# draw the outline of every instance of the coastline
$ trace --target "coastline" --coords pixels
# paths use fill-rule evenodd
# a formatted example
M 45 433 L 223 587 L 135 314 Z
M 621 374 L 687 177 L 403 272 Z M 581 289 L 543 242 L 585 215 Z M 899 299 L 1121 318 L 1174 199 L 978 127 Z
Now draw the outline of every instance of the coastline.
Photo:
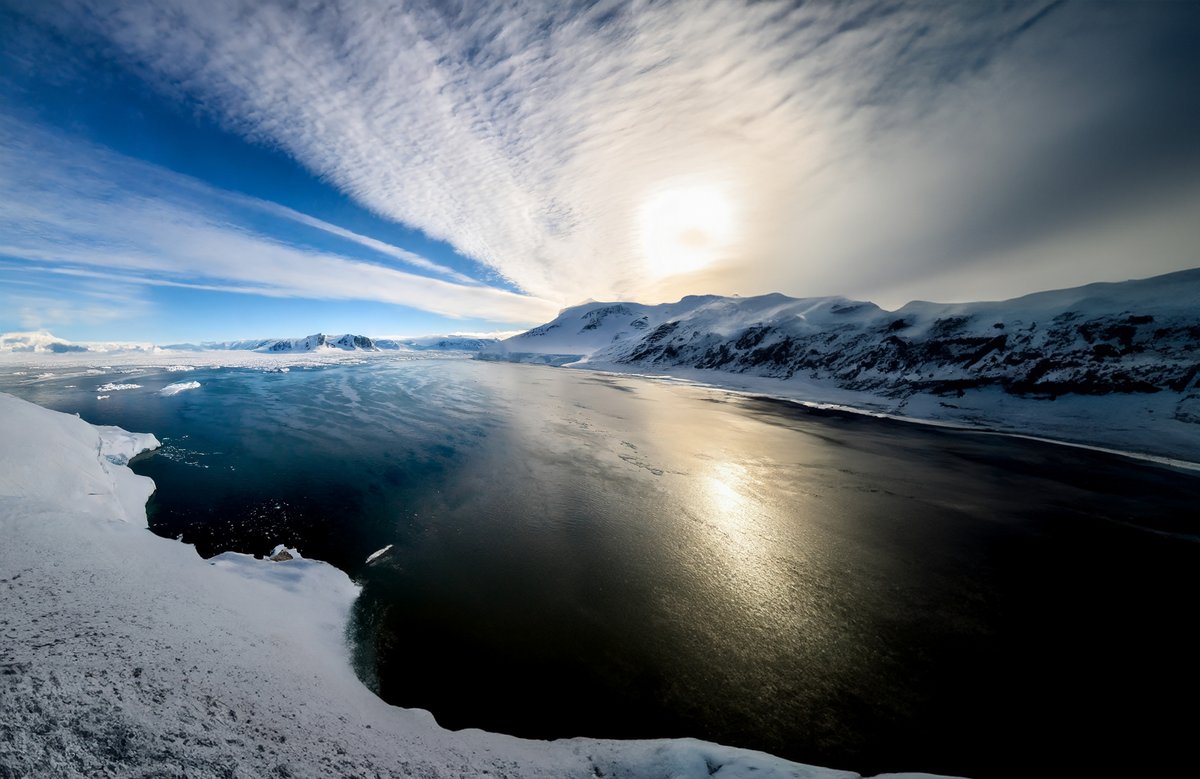
M 1070 438 L 1066 426 L 1054 424 L 1050 414 L 1029 414 L 1029 426 L 1004 425 L 999 418 L 962 415 L 924 416 L 901 412 L 914 398 L 926 407 L 942 402 L 937 396 L 914 396 L 899 401 L 859 392 L 839 389 L 801 380 L 787 381 L 774 378 L 699 369 L 676 369 L 658 373 L 624 370 L 617 364 L 582 362 L 553 367 L 628 378 L 638 378 L 790 403 L 811 409 L 828 410 L 953 430 L 1017 438 L 1114 455 L 1163 466 L 1200 472 L 1200 424 L 1179 423 L 1169 428 L 1177 441 L 1166 445 L 1172 454 L 1163 454 L 1162 427 L 1151 424 L 1108 432 L 1092 430 L 1092 436 Z M 1054 401 L 1012 397 L 998 399 L 1039 411 L 1056 411 L 1067 406 L 1095 406 L 1099 411 L 1089 414 L 1091 423 L 1121 402 L 1121 397 L 1097 396 L 1061 397 Z M 1166 408 L 1180 399 L 1151 395 L 1146 406 Z M 1122 437 L 1142 445 L 1142 449 L 1123 447 L 1115 443 Z M 1061 431 L 1059 435 L 1038 435 L 1036 426 Z M 994 403 L 982 412 L 996 414 Z M 1000 392 L 991 392 L 988 401 L 994 401 Z M 1161 451 L 1149 451 L 1157 446 Z
M 2 659 L 0 729 L 10 737 L 0 748 L 0 766 L 15 775 L 76 777 L 153 768 L 167 775 L 211 776 L 324 775 L 559 777 L 758 777 L 764 779 L 853 779 L 857 774 L 794 763 L 763 753 L 688 739 L 618 741 L 578 738 L 539 742 L 476 730 L 445 731 L 427 711 L 389 706 L 354 676 L 344 633 L 357 586 L 331 564 L 300 558 L 276 563 L 229 552 L 205 561 L 189 546 L 146 531 L 145 502 L 154 484 L 115 461 L 129 450 L 106 451 L 100 431 L 82 420 L 0 393 L 0 411 L 10 432 L 0 448 L 0 529 L 7 542 L 0 547 L 0 582 L 8 605 L 3 631 L 13 640 Z
M 54 736 L 61 741 L 101 729 L 100 748 L 118 755 L 114 763 L 98 763 L 90 752 L 87 765 L 121 765 L 167 753 L 189 772 L 207 775 L 225 761 L 252 766 L 244 775 L 257 775 L 284 764 L 295 775 L 350 754 L 345 772 L 354 773 L 397 760 L 396 775 L 455 775 L 456 765 L 501 776 L 590 776 L 595 770 L 631 776 L 707 776 L 715 765 L 722 776 L 777 776 L 854 776 L 788 762 L 766 754 L 689 740 L 612 742 L 583 739 L 531 741 L 472 730 L 451 733 L 440 728 L 428 712 L 392 707 L 378 700 L 354 675 L 342 638 L 347 612 L 358 592 L 343 572 L 311 559 L 269 563 L 230 553 L 205 561 L 182 544 L 144 532 L 144 499 L 125 531 L 108 517 L 75 510 L 52 495 L 51 508 L 65 517 L 46 521 L 47 542 L 38 554 L 0 550 L 0 570 L 13 569 L 13 562 L 40 561 L 23 576 L 18 592 L 61 586 L 54 569 L 71 571 L 67 593 L 102 575 L 118 591 L 119 612 L 91 602 L 73 613 L 76 623 L 91 626 L 92 613 L 121 622 L 150 622 L 153 629 L 140 634 L 101 632 L 99 644 L 62 632 L 11 655 L 15 700 L 25 701 L 53 685 L 40 650 L 61 655 L 64 645 L 76 654 L 48 671 L 59 679 L 81 669 L 104 683 L 72 690 L 78 697 L 48 702 L 37 697 L 21 731 L 24 746 L 36 743 L 34 732 L 65 720 L 83 722 L 83 731 L 72 730 Z M 754 388 L 725 387 L 684 376 L 660 376 L 601 370 L 588 364 L 577 368 L 616 378 L 644 378 L 748 397 L 765 397 L 802 406 L 966 431 L 1029 438 L 1035 436 L 900 416 L 833 403 L 774 396 Z M 31 528 L 20 526 L 31 510 L 0 491 L 0 526 L 9 538 L 29 539 Z M 155 606 L 164 600 L 216 626 L 224 640 L 216 646 L 191 625 L 169 621 Z M 107 716 L 124 716 L 130 703 L 154 715 L 109 728 L 87 719 L 98 695 Z M 147 730 L 170 742 L 171 733 L 189 733 L 181 748 L 156 753 L 144 743 Z M 303 743 L 307 733 L 323 732 L 322 710 L 346 719 L 325 742 Z M 152 646 L 173 662 L 163 664 L 125 649 L 130 640 Z M 68 612 L 73 604 L 25 598 L 19 600 L 48 614 Z M 79 519 L 108 526 L 117 543 L 80 532 Z M 153 576 L 131 579 L 130 561 L 156 560 Z M 289 655 L 298 645 L 317 648 L 316 668 Z M 254 723 L 268 738 L 246 739 L 247 711 L 259 713 Z M 234 679 L 236 690 L 197 681 L 198 674 Z M 95 770 L 60 764 L 52 775 L 87 775 Z M 91 459 L 112 470 L 114 464 L 99 447 L 88 449 Z M 325 692 L 310 701 L 305 686 L 320 678 Z M 212 727 L 235 745 L 206 744 Z M 41 437 L 36 451 L 55 450 L 52 437 Z M 377 744 L 380 732 L 403 742 L 398 746 Z M 185 712 L 194 701 L 204 701 L 204 715 Z M 231 666 L 213 657 L 227 651 L 237 655 Z M 117 668 L 107 659 L 88 665 L 96 654 L 119 658 Z M 245 745 L 266 750 L 265 756 L 244 755 Z M 120 558 L 103 568 L 87 567 L 106 557 Z M 210 617 L 213 612 L 237 616 L 232 623 Z M 242 600 L 260 601 L 270 607 L 243 608 Z M 93 428 L 79 419 L 58 414 L 72 425 Z M 222 705 L 238 716 L 221 723 Z M 254 670 L 246 672 L 240 658 L 252 657 Z M 184 640 L 163 640 L 178 629 Z M 41 581 L 25 579 L 40 568 Z M 125 535 L 140 526 L 140 539 Z M 155 593 L 157 599 L 146 600 L 144 589 Z M 92 748 L 73 745 L 73 753 Z M 18 456 L 4 451 L 8 463 Z
M 88 378 L 98 367 L 155 370 L 185 373 L 201 368 L 237 368 L 271 371 L 298 370 L 367 363 L 375 360 L 408 361 L 476 359 L 482 362 L 501 361 L 648 379 L 847 412 L 945 428 L 1016 437 L 1112 454 L 1191 471 L 1200 470 L 1200 397 L 1169 391 L 1147 394 L 1064 395 L 1052 400 L 1009 395 L 996 388 L 971 390 L 960 399 L 917 393 L 905 398 L 890 398 L 860 391 L 846 390 L 802 377 L 786 379 L 695 368 L 667 368 L 651 373 L 621 364 L 576 359 L 559 365 L 522 359 L 500 360 L 467 352 L 326 352 L 283 354 L 232 351 L 212 352 L 183 352 L 179 351 L 45 354 L 22 352 L 0 352 L 0 369 L 11 369 L 10 374 L 28 375 L 23 384 L 67 378 Z M 1182 403 L 1194 404 L 1195 421 L 1186 422 L 1175 418 Z

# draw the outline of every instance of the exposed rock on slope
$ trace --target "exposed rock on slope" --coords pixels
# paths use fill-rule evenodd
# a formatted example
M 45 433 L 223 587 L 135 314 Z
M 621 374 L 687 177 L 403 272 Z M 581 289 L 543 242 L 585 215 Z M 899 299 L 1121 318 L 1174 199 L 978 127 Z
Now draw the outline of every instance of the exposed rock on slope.
M 682 374 L 713 383 L 817 401 L 844 403 L 929 419 L 946 419 L 1047 435 L 1048 401 L 1065 397 L 1112 398 L 1112 403 L 1079 406 L 1080 414 L 1056 436 L 1125 448 L 1126 429 L 1147 433 L 1143 420 L 1153 414 L 1186 423 L 1196 421 L 1200 390 L 1200 268 L 1144 280 L 1100 284 L 1035 294 L 1003 302 L 952 304 L 913 302 L 891 313 L 871 303 L 838 297 L 797 299 L 777 294 L 746 298 L 695 295 L 672 304 L 590 303 L 564 310 L 555 320 L 483 350 L 482 358 L 627 371 Z M 1157 448 L 1148 432 L 1140 449 L 1200 460 L 1197 434 L 1167 429 L 1157 417 L 1154 428 L 1177 438 Z M 1118 400 L 1156 395 L 1156 401 Z
M 210 342 L 202 344 L 198 347 L 190 344 L 177 344 L 164 347 L 168 349 L 239 350 L 279 353 L 280 352 L 310 352 L 331 349 L 337 349 L 345 351 L 379 351 L 372 339 L 366 336 L 350 334 L 340 335 L 327 335 L 322 332 L 300 338 L 286 339 L 256 339 L 227 342 Z
M 1144 280 L 1041 293 L 999 303 L 941 304 L 913 302 L 892 313 L 873 304 L 838 297 L 802 299 L 771 295 L 750 298 L 688 297 L 678 303 L 656 306 L 592 303 L 564 311 L 557 319 L 486 350 L 487 357 L 545 361 L 534 356 L 556 355 L 595 364 L 692 367 L 789 379 L 799 374 L 841 387 L 900 398 L 918 392 L 954 395 L 965 389 L 995 385 L 1012 394 L 1050 397 L 1071 393 L 1092 395 L 1195 389 L 1200 377 L 1200 269 Z

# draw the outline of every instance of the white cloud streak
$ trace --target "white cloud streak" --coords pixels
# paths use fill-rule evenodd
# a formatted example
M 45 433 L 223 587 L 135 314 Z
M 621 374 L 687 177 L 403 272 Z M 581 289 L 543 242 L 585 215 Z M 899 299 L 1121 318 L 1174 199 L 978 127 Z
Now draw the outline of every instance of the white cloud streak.
M 1069 6 L 739 2 L 600 2 L 581 7 L 533 3 L 448 3 L 433 7 L 386 0 L 275 3 L 256 0 L 131 0 L 117 4 L 64 0 L 58 18 L 101 34 L 160 87 L 199 101 L 233 129 L 275 145 L 373 211 L 447 241 L 535 296 L 566 305 L 585 297 L 663 299 L 697 291 L 873 294 L 886 304 L 915 280 L 953 271 L 958 284 L 938 287 L 947 297 L 974 298 L 1003 286 L 1014 295 L 1068 275 L 1082 281 L 1164 272 L 1196 263 L 1168 251 L 1197 237 L 1188 221 L 1130 220 L 1126 244 L 1140 255 L 1124 264 L 1097 263 L 1086 253 L 1091 245 L 1062 239 L 1106 218 L 1091 191 L 1111 191 L 1124 213 L 1148 212 L 1154 198 L 1122 190 L 1123 174 L 1111 161 L 1155 145 L 1155 137 L 1114 137 L 1109 149 L 1090 143 L 1123 116 L 1138 115 L 1145 74 L 1165 4 L 1076 8 Z M 672 187 L 712 187 L 736 204 L 736 235 L 722 259 L 707 270 L 660 280 L 649 272 L 637 231 L 640 206 Z M 1056 178 L 1045 176 L 1071 148 L 1094 150 Z M 1075 173 L 1091 168 L 1105 175 L 1084 185 Z
M 377 252 L 392 257 L 412 266 L 443 275 L 461 283 L 477 285 L 478 281 L 466 275 L 432 261 L 412 252 L 377 239 L 365 236 L 276 203 L 233 193 L 226 193 L 226 199 L 231 203 L 238 204 L 304 225 L 353 242 Z
M 768 173 L 786 158 L 790 177 L 809 175 L 829 151 L 816 118 L 832 110 L 832 98 L 816 76 L 830 62 L 820 43 L 841 20 L 835 11 L 795 12 L 767 3 L 748 9 L 734 3 L 636 6 L 630 13 L 603 3 L 584 13 L 556 13 L 551 6 L 472 6 L 457 17 L 385 3 L 277 4 L 128 3 L 90 16 L 101 29 L 140 62 L 218 109 L 229 123 L 257 137 L 270 139 L 371 209 L 444 239 L 536 295 L 573 303 L 579 297 L 629 294 L 641 289 L 645 266 L 634 231 L 638 206 L 664 186 L 695 181 L 725 188 L 750 211 L 779 194 Z M 801 72 L 785 66 L 798 46 L 815 50 Z M 799 88 L 804 98 L 784 99 Z
M 465 284 L 415 274 L 350 257 L 289 244 L 229 222 L 229 208 L 250 206 L 324 231 L 442 274 L 460 275 L 403 250 L 271 203 L 217 190 L 192 179 L 10 120 L 0 120 L 0 253 L 34 263 L 45 270 L 85 278 L 116 278 L 127 284 L 173 286 L 269 296 L 335 300 L 368 300 L 399 304 L 452 317 L 470 316 L 504 322 L 535 322 L 554 314 L 555 306 L 535 298 L 473 283 Z

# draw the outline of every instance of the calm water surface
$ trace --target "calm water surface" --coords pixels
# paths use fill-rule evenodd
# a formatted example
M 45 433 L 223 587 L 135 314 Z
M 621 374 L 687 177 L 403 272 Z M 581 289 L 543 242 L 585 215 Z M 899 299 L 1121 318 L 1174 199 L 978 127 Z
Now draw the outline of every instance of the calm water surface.
M 133 464 L 159 486 L 151 507 L 153 530 L 196 544 L 205 555 L 228 549 L 261 554 L 281 542 L 338 565 L 364 584 L 351 629 L 360 675 L 389 702 L 428 709 L 448 728 L 476 727 L 528 736 L 699 737 L 862 772 L 921 770 L 973 775 L 1192 773 L 1200 677 L 1193 628 L 1200 585 L 1200 478 L 1193 474 L 1076 449 L 827 412 L 693 388 L 558 369 L 458 361 L 381 361 L 280 374 L 237 368 L 39 380 L 5 375 L 0 388 L 96 422 L 156 433 L 166 446 Z M 144 386 L 97 402 L 93 385 L 128 380 Z M 163 398 L 153 391 L 180 379 L 201 381 L 201 389 Z M 366 556 L 390 543 L 393 549 L 369 565 Z

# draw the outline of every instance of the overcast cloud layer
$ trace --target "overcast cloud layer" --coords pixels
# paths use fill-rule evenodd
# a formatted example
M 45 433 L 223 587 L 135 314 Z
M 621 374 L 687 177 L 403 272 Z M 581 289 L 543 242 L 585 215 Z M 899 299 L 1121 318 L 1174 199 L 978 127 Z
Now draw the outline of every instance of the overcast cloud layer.
M 565 306 L 586 297 L 661 300 L 695 292 L 821 294 L 844 293 L 896 306 L 910 298 L 963 299 L 997 298 L 1050 287 L 1150 275 L 1200 264 L 1200 144 L 1200 65 L 1194 50 L 1198 11 L 1186 4 L 815 4 L 714 2 L 555 4 L 438 3 L 438 7 L 360 0 L 292 2 L 160 0 L 111 3 L 63 0 L 37 12 L 72 35 L 91 34 L 167 93 L 199 102 L 230 128 L 281 149 L 371 210 L 437 237 L 493 268 L 531 296 Z M 732 205 L 732 233 L 716 263 L 693 273 L 661 278 L 642 248 L 638 212 L 660 192 L 689 187 L 719 190 Z

